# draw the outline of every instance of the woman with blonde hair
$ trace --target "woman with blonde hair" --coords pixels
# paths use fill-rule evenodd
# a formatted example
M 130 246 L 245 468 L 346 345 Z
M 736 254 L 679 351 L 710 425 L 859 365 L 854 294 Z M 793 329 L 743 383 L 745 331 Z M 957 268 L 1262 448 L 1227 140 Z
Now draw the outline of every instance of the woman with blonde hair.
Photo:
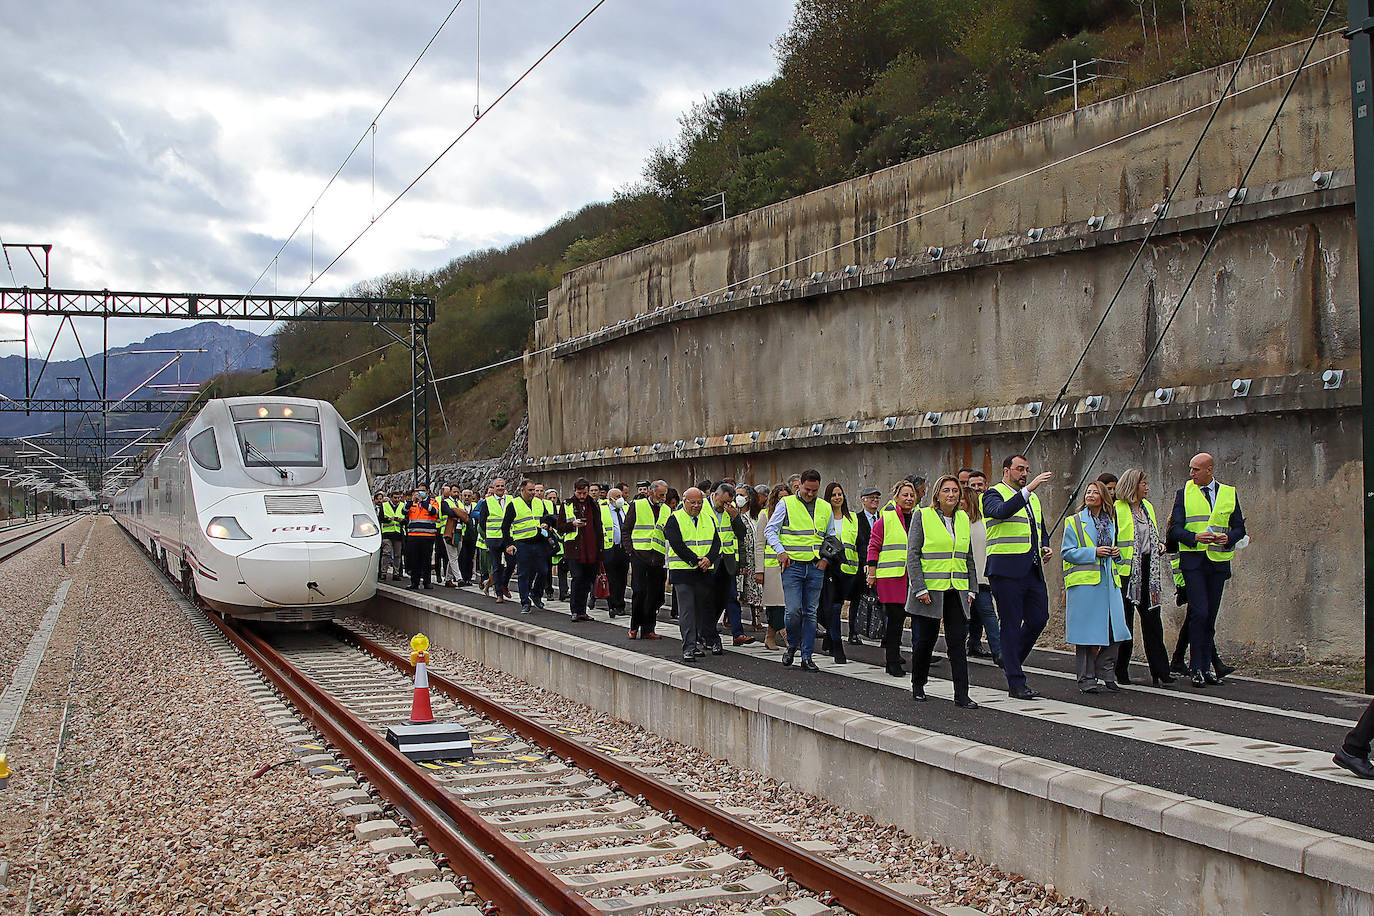
M 876 587 L 879 602 L 883 605 L 887 622 L 883 643 L 886 653 L 886 671 L 890 676 L 903 677 L 907 673 L 902 665 L 900 650 L 905 623 L 908 580 L 906 559 L 908 542 L 908 532 L 915 509 L 917 498 L 915 485 L 905 479 L 893 484 L 892 501 L 885 507 L 872 528 L 868 545 L 866 576 L 869 587 Z
M 785 607 L 780 565 L 765 536 L 765 529 L 779 502 L 791 493 L 787 485 L 775 485 L 769 495 L 765 511 L 760 513 L 755 520 L 754 568 L 757 575 L 762 574 L 763 601 L 767 617 L 767 628 L 764 642 L 768 650 L 786 646 L 785 623 Z
M 909 590 L 904 612 L 913 618 L 913 649 L 912 694 L 915 701 L 924 702 L 931 657 L 943 619 L 954 687 L 954 702 L 959 708 L 975 709 L 979 706 L 969 697 L 969 680 L 965 648 L 969 610 L 976 593 L 977 573 L 971 550 L 971 522 L 969 514 L 960 507 L 962 489 L 956 476 L 946 474 L 937 480 L 932 489 L 931 505 L 917 512 L 909 528 L 906 561 Z
M 1132 468 L 1123 473 L 1117 485 L 1114 512 L 1121 557 L 1117 565 L 1117 573 L 1122 592 L 1126 632 L 1115 666 L 1118 682 L 1130 684 L 1129 664 L 1133 648 L 1132 634 L 1136 612 L 1140 616 L 1143 646 L 1154 687 L 1174 682 L 1169 670 L 1169 655 L 1164 641 L 1161 608 L 1166 557 L 1155 510 L 1147 498 L 1149 491 L 1148 478 L 1142 469 Z
M 1121 553 L 1116 543 L 1115 515 L 1105 499 L 1105 484 L 1093 480 L 1085 489 L 1080 510 L 1066 519 L 1061 549 L 1066 593 L 1066 641 L 1076 646 L 1078 686 L 1082 693 L 1099 693 L 1104 688 L 1114 691 L 1119 690 L 1116 679 L 1116 659 L 1120 641 L 1126 637 L 1126 626 L 1116 568 Z

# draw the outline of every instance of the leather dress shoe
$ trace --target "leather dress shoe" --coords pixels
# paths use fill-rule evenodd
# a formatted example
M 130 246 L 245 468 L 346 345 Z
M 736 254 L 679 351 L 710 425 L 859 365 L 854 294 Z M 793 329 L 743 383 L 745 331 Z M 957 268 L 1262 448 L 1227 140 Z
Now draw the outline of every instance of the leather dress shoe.
M 1209 682 L 1200 671 L 1192 673 L 1191 681 L 1193 687 L 1198 688 L 1206 687 Z
M 1093 694 L 1101 693 L 1103 688 L 1098 683 L 1093 682 L 1091 683 L 1087 683 L 1079 687 L 1080 693 Z
M 820 670 L 811 657 L 801 659 L 800 666 L 801 670 L 812 672 L 817 672 Z
M 1165 675 L 1165 676 L 1153 679 L 1152 684 L 1153 687 L 1158 688 L 1172 684 L 1176 682 L 1176 679 L 1170 675 Z
M 1015 688 L 1008 690 L 1009 695 L 1013 698 L 1024 700 L 1033 700 L 1042 697 L 1039 693 L 1027 686 Z
M 1217 662 L 1214 666 L 1218 678 L 1224 678 L 1229 676 L 1234 673 L 1237 669 L 1233 666 L 1228 665 L 1220 662 Z
M 1366 779 L 1374 779 L 1374 768 L 1368 756 L 1362 757 L 1348 753 L 1343 746 L 1338 748 L 1333 758 L 1333 762 L 1360 777 Z
M 783 653 L 782 662 L 783 666 L 790 666 L 793 664 L 794 656 L 794 652 L 792 649 L 788 649 Z
M 956 698 L 954 702 L 956 707 L 971 710 L 980 708 L 978 704 L 970 698 L 966 698 L 960 699 Z
M 1184 663 L 1180 661 L 1181 662 L 1171 662 L 1170 669 L 1169 669 L 1171 673 L 1185 676 L 1189 676 L 1191 672 Z
M 1210 686 L 1216 686 L 1224 684 L 1225 682 L 1223 678 L 1216 675 L 1209 671 L 1203 671 L 1203 676 L 1205 683 Z
M 637 639 L 639 635 L 637 629 L 630 629 L 628 632 L 628 639 Z
M 756 637 L 745 635 L 733 637 L 733 644 L 736 646 L 746 645 L 756 642 Z
M 1108 681 L 1103 683 L 1103 685 L 1109 692 L 1120 692 L 1120 687 L 1117 682 Z
M 847 664 L 847 657 L 843 652 L 839 652 L 832 655 L 832 665 L 840 665 Z
M 1118 678 L 1117 683 L 1125 685 L 1130 685 L 1134 683 L 1129 675 L 1119 675 Z
M 642 634 L 640 638 L 648 640 L 656 640 L 664 638 L 662 635 L 655 632 L 648 632 Z
M 915 702 L 926 702 L 928 698 L 923 689 L 918 687 L 913 687 L 912 692 L 912 697 Z
M 885 670 L 888 675 L 894 677 L 905 677 L 907 674 L 906 670 L 900 665 L 888 665 Z

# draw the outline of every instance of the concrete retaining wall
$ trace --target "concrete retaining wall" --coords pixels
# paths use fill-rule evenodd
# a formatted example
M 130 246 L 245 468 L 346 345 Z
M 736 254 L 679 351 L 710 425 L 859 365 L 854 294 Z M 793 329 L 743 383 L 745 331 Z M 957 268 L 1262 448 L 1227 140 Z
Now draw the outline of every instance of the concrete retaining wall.
M 967 463 L 999 478 L 1002 455 L 1025 447 L 1029 402 L 1053 402 L 1155 218 L 1151 210 L 1178 173 L 1230 69 L 1218 68 L 1042 121 L 747 214 L 575 271 L 554 292 L 526 363 L 532 475 L 564 487 L 574 475 L 628 481 L 661 475 L 680 487 L 705 475 L 771 483 L 812 465 L 853 491 L 916 472 L 932 478 Z M 1332 34 L 1320 42 L 1237 207 L 1133 397 L 1129 393 L 1278 102 L 1303 48 L 1280 48 L 1247 62 L 1185 186 L 1157 228 L 1066 397 L 1030 455 L 1033 465 L 1063 473 L 1045 502 L 1057 516 L 1122 402 L 1130 409 L 1092 472 L 1141 466 L 1150 474 L 1156 506 L 1167 512 L 1193 452 L 1216 453 L 1221 480 L 1238 485 L 1254 541 L 1228 590 L 1219 639 L 1311 661 L 1362 655 L 1362 516 L 1358 494 L 1361 427 L 1355 400 L 1329 398 L 1318 379 L 1325 370 L 1359 371 L 1348 69 L 1341 37 Z M 1230 385 L 1237 378 L 1261 380 L 1284 399 L 1231 398 Z M 1152 395 L 1157 387 L 1195 395 L 1163 406 Z M 950 423 L 981 406 L 990 409 L 986 421 Z M 1335 172 L 1318 187 L 1310 176 L 1318 170 Z
M 820 796 L 849 809 L 959 849 L 1119 913 L 1171 916 L 1322 913 L 1331 916 L 1374 916 L 1374 845 L 863 714 L 384 586 L 368 612 L 374 619 L 409 633 L 422 630 L 434 641 L 531 683 Z

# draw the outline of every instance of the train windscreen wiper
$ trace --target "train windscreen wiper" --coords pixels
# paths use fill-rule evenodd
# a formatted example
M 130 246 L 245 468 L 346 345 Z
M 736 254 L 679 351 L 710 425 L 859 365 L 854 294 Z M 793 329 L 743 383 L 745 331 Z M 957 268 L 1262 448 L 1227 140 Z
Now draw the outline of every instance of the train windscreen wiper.
M 250 456 L 256 456 L 260 461 L 275 469 L 283 480 L 288 479 L 288 474 L 286 470 L 274 462 L 256 446 L 252 442 L 245 440 L 245 452 Z

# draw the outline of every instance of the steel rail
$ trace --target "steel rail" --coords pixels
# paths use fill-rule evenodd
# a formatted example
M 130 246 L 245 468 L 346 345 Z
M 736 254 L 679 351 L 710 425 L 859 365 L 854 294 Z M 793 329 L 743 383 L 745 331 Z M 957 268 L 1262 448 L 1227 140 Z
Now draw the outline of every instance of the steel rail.
M 6 561 L 63 530 L 79 520 L 81 516 L 74 517 L 53 523 L 47 528 L 36 531 L 28 530 L 18 533 L 14 536 L 0 543 L 0 562 Z M 38 535 L 10 550 L 11 545 L 33 535 Z
M 604 753 L 588 747 L 528 717 L 500 705 L 434 672 L 427 668 L 430 687 L 564 758 L 570 758 L 579 766 L 630 795 L 639 796 L 659 810 L 670 814 L 689 827 L 704 831 L 723 846 L 740 848 L 761 866 L 781 871 L 829 905 L 837 905 L 863 916 L 942 916 L 940 911 L 911 900 L 886 887 L 796 845 L 674 787 L 665 784 Z M 369 638 L 333 622 L 329 626 L 340 637 L 407 674 L 414 674 L 409 660 Z
M 419 828 L 429 846 L 448 860 L 450 867 L 469 877 L 477 894 L 495 904 L 496 911 L 507 916 L 602 916 L 601 911 L 538 863 L 502 833 L 441 788 L 432 778 L 258 635 L 239 624 L 227 622 L 215 614 L 207 614 L 218 628 L 287 698 L 359 772 Z

